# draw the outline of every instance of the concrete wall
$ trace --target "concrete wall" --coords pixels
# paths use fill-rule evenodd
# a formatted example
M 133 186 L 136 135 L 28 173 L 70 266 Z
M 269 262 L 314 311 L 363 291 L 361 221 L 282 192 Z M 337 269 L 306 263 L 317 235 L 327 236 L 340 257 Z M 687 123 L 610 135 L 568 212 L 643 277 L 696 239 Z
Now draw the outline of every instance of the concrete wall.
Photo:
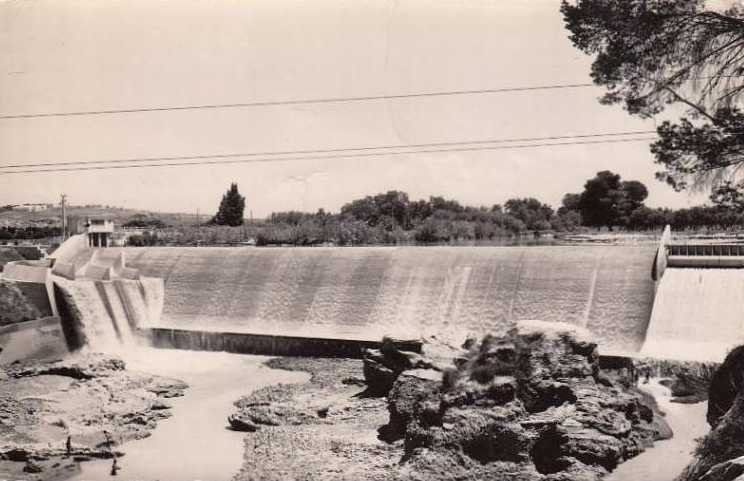
M 15 281 L 14 284 L 23 294 L 26 299 L 38 309 L 41 315 L 45 317 L 57 315 L 56 308 L 48 290 L 46 284 L 19 281 Z
M 87 236 L 83 234 L 79 234 L 70 237 L 56 250 L 49 256 L 57 262 L 72 263 L 77 256 L 83 251 L 89 248 L 88 243 Z
M 53 288 L 50 269 L 42 265 L 37 266 L 25 264 L 24 261 L 15 261 L 6 264 L 2 273 L 2 277 L 15 282 L 30 302 L 32 302 L 45 316 L 59 316 Z
M 360 340 L 249 334 L 156 328 L 139 330 L 154 347 L 206 351 L 216 351 L 245 354 L 284 356 L 330 357 L 361 358 L 365 348 L 376 349 L 380 347 L 381 342 Z M 400 349 L 416 352 L 421 352 L 421 343 L 417 341 L 400 341 L 398 345 Z
M 667 266 L 668 261 L 667 246 L 671 240 L 671 229 L 669 225 L 667 225 L 664 230 L 659 242 L 652 269 L 652 278 L 656 284 L 655 288 L 658 288 L 658 283 L 661 279 Z
M 68 350 L 60 319 L 59 317 L 47 317 L 41 319 L 0 327 L 0 346 L 2 350 L 0 354 L 0 364 L 7 364 L 18 360 L 33 359 L 50 359 L 59 358 L 67 354 Z

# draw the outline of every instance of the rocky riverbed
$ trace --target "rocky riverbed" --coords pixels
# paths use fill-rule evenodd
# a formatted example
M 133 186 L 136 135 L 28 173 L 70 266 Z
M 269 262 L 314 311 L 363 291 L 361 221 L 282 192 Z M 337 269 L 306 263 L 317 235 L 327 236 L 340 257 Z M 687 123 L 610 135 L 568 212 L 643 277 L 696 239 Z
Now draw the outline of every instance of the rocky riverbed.
M 695 458 L 676 481 L 734 481 L 744 479 L 744 346 L 739 346 L 731 351 L 713 377 L 711 383 L 707 414 L 707 420 L 712 429 L 700 442 L 695 452 Z
M 13 364 L 0 371 L 0 479 L 49 480 L 67 478 L 75 473 L 79 462 L 97 458 L 108 458 L 119 454 L 118 447 L 122 442 L 148 437 L 159 421 L 171 415 L 169 398 L 182 396 L 187 385 L 178 380 L 125 370 L 125 363 L 117 358 L 100 354 L 77 354 L 60 361 L 38 361 Z M 66 449 L 69 436 L 71 450 Z M 109 433 L 110 443 L 103 431 Z
M 235 479 L 256 480 L 438 480 L 514 479 L 524 481 L 599 480 L 624 460 L 634 457 L 658 440 L 672 435 L 650 397 L 627 386 L 628 382 L 600 371 L 596 347 L 585 332 L 568 324 L 524 322 L 506 336 L 485 338 L 458 349 L 434 345 L 423 355 L 399 351 L 387 343 L 381 351 L 370 351 L 364 361 L 317 359 L 280 359 L 271 361 L 270 367 L 311 372 L 312 378 L 307 384 L 270 386 L 241 399 L 229 421 L 237 429 L 246 430 L 244 467 Z

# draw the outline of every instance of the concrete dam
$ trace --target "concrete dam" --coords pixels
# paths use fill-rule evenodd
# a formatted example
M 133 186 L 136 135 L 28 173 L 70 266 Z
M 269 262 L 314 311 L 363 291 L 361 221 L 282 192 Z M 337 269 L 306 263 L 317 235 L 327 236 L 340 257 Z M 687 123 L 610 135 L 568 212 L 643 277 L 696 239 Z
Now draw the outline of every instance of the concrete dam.
M 451 342 L 460 342 L 466 337 L 506 331 L 514 321 L 529 319 L 570 323 L 588 328 L 596 337 L 604 354 L 719 361 L 730 348 L 744 341 L 744 244 L 673 244 L 668 228 L 658 245 L 582 245 L 510 247 L 370 247 L 336 248 L 171 247 L 90 249 L 73 238 L 63 245 L 56 259 L 8 264 L 3 276 L 19 284 L 51 316 L 33 332 L 52 332 L 55 315 L 71 349 L 89 345 L 96 349 L 108 349 L 144 339 L 155 346 L 250 353 L 356 356 L 385 336 L 411 341 L 432 336 Z M 19 338 L 16 327 L 8 336 Z
M 607 351 L 637 352 L 643 343 L 654 300 L 654 284 L 649 272 L 657 249 L 653 246 L 594 246 L 480 247 L 445 247 L 263 248 L 163 247 L 118 249 L 126 254 L 127 265 L 137 269 L 144 276 L 163 279 L 165 285 L 164 308 L 157 325 L 161 327 L 213 331 L 379 340 L 384 334 L 399 338 L 418 338 L 432 335 L 451 340 L 462 340 L 468 335 L 503 332 L 517 319 L 535 319 L 570 322 L 591 329 Z
M 0 328 L 1 351 L 0 362 L 6 363 L 27 357 L 57 356 L 62 352 L 79 349 L 86 346 L 99 350 L 113 351 L 133 342 L 140 326 L 157 323 L 163 308 L 163 279 L 142 277 L 137 270 L 127 267 L 122 253 L 101 249 L 89 248 L 83 236 L 72 236 L 50 258 L 34 261 L 14 261 L 6 264 L 2 272 L 2 278 L 10 281 L 22 291 L 27 301 L 35 305 L 44 318 Z

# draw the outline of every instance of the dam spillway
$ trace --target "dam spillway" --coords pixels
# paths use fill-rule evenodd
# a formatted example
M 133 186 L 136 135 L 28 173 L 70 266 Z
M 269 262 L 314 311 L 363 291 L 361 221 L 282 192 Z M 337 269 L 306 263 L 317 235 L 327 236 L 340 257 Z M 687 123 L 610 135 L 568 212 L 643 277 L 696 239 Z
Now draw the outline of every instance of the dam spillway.
M 698 268 L 668 268 L 659 284 L 645 343 L 641 353 L 650 357 L 699 360 L 722 361 L 729 349 L 744 342 L 744 269 Z
M 643 342 L 653 302 L 654 288 L 649 273 L 655 250 L 654 246 L 596 246 L 458 247 L 250 248 L 174 247 L 124 248 L 127 264 L 139 270 L 143 276 L 163 278 L 165 285 L 162 316 L 156 326 L 201 330 L 377 339 L 384 335 L 406 338 L 434 335 L 457 340 L 471 334 L 504 332 L 516 319 L 536 319 L 567 322 L 588 327 L 608 350 L 636 352 Z

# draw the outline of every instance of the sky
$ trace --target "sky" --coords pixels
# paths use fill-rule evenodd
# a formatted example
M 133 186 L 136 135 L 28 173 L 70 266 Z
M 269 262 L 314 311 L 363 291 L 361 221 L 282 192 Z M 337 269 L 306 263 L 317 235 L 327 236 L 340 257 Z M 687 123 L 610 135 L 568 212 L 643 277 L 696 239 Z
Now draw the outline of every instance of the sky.
M 490 89 L 590 82 L 590 58 L 572 47 L 560 16 L 558 0 L 330 0 L 174 1 L 130 0 L 0 0 L 0 115 L 397 94 L 438 91 Z M 0 165 L 106 160 L 145 157 L 264 152 L 654 130 L 654 122 L 628 116 L 621 107 L 599 105 L 600 87 L 339 103 L 0 120 Z M 166 212 L 213 212 L 230 183 L 237 182 L 255 218 L 280 210 L 334 210 L 353 199 L 393 189 L 405 190 L 415 199 L 438 194 L 471 205 L 493 205 L 513 197 L 534 196 L 557 207 L 566 192 L 580 192 L 585 181 L 599 171 L 608 169 L 649 186 L 649 206 L 683 207 L 705 201 L 705 196 L 676 192 L 653 178 L 657 167 L 645 142 L 523 149 L 216 165 L 0 175 L 0 203 L 57 202 L 64 192 L 72 204 L 104 204 Z

